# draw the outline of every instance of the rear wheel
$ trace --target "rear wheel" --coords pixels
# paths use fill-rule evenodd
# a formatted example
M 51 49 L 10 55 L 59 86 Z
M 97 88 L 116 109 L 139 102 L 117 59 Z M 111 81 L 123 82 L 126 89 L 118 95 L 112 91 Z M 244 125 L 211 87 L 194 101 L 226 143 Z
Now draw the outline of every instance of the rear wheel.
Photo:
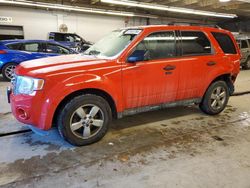
M 59 115 L 58 122 L 58 129 L 61 136 L 66 140 L 72 144 L 77 146 L 81 146 L 91 144 L 100 140 L 106 133 L 108 129 L 110 121 L 112 119 L 110 107 L 106 100 L 99 96 L 90 94 L 86 94 L 88 95 L 83 95 L 76 97 L 69 101 L 61 111 Z
M 14 63 L 9 63 L 5 65 L 2 70 L 2 74 L 4 78 L 4 79 L 9 81 L 13 78 L 14 74 L 14 71 L 17 65 Z
M 229 96 L 229 90 L 227 84 L 223 81 L 216 81 L 210 85 L 204 96 L 202 101 L 200 104 L 200 109 L 205 113 L 210 115 L 214 115 L 218 114 L 224 110 L 228 102 Z

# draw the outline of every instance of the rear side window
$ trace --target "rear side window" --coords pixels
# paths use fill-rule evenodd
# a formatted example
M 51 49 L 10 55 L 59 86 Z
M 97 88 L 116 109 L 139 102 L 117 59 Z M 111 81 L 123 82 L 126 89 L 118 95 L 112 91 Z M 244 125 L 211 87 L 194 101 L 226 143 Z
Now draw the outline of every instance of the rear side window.
M 182 55 L 201 55 L 210 54 L 212 53 L 212 49 L 210 41 L 208 39 L 204 33 L 199 31 L 181 31 L 182 45 Z
M 20 43 L 14 43 L 12 44 L 8 44 L 6 45 L 9 49 L 14 50 L 20 50 Z
M 226 34 L 222 33 L 212 32 L 212 34 L 219 44 L 224 53 L 229 54 L 237 54 L 237 52 L 234 44 L 231 38 Z
M 241 48 L 248 48 L 247 41 L 246 40 L 242 40 L 241 43 Z
M 54 40 L 57 41 L 65 41 L 65 35 L 66 34 L 56 33 L 54 35 Z
M 21 50 L 31 52 L 41 52 L 41 50 L 42 52 L 41 47 L 39 43 L 26 43 L 22 45 Z

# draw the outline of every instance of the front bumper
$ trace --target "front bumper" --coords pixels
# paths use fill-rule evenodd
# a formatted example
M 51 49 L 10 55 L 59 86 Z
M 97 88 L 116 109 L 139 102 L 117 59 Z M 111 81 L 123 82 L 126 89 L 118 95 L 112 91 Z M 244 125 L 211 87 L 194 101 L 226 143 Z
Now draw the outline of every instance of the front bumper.
M 30 125 L 42 130 L 47 130 L 52 126 L 47 124 L 47 113 L 43 113 L 47 111 L 43 109 L 43 105 L 44 103 L 42 99 L 42 95 L 38 93 L 37 94 L 36 96 L 22 95 L 14 95 L 11 88 L 7 88 L 7 96 L 9 101 L 11 105 L 11 109 L 14 116 L 18 121 L 27 125 Z

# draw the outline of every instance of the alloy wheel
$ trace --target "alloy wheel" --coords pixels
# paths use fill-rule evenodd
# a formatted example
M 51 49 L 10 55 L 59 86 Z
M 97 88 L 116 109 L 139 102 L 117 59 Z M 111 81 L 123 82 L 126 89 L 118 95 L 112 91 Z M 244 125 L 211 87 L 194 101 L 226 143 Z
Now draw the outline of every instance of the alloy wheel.
M 226 92 L 225 88 L 224 88 L 220 86 L 219 86 L 215 88 L 212 93 L 210 103 L 212 109 L 217 110 L 221 109 L 225 105 L 226 99 Z
M 96 135 L 101 129 L 104 123 L 104 114 L 102 110 L 97 106 L 92 104 L 88 104 L 83 106 L 82 106 L 75 110 L 70 119 L 70 128 L 73 134 L 82 139 L 88 139 Z
M 10 65 L 6 67 L 5 70 L 5 75 L 10 81 L 14 76 L 14 71 L 16 67 L 16 65 Z

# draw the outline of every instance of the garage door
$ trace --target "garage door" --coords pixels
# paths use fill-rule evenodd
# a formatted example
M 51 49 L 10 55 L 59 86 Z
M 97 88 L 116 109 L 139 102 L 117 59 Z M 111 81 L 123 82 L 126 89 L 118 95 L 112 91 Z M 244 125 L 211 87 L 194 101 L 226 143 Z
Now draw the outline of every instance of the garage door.
M 0 40 L 16 39 L 24 39 L 24 35 L 23 28 L 22 26 L 12 26 L 0 25 Z

